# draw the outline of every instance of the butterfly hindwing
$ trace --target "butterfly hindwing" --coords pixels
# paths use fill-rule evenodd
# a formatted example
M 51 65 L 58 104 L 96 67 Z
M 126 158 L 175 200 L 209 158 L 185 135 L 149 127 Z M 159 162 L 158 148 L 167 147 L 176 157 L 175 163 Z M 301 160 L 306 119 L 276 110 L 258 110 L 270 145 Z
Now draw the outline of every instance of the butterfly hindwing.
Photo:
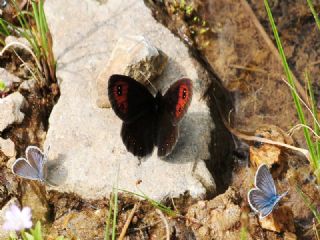
M 192 84 L 191 80 L 186 78 L 182 78 L 174 83 L 167 91 L 164 96 L 164 105 L 166 109 L 170 114 L 172 123 L 175 125 L 182 119 L 186 112 L 191 102 L 192 97 L 193 93 L 192 88 Z
M 169 113 L 165 112 L 159 115 L 158 130 L 156 135 L 157 137 L 156 141 L 155 141 L 158 148 L 158 156 L 162 157 L 167 155 L 171 153 L 176 144 L 178 137 L 179 133 L 179 129 L 177 125 L 173 125 L 171 121 L 171 117 L 170 117 Z
M 274 207 L 277 202 L 275 202 L 275 198 L 271 198 L 268 196 L 262 191 L 258 189 L 254 188 L 255 189 L 251 189 L 248 194 L 248 201 L 252 209 L 259 213 L 260 214 L 260 218 L 263 218 L 269 215 L 272 211 Z
M 130 77 L 122 75 L 112 75 L 109 80 L 108 85 L 108 96 L 112 107 L 118 117 L 125 122 L 131 122 L 137 119 L 141 116 L 145 114 L 153 106 L 154 98 L 147 88 L 141 84 Z
M 20 158 L 16 160 L 13 165 L 12 168 L 13 173 L 21 177 L 33 180 L 39 180 L 39 173 L 37 169 L 36 169 L 32 166 L 30 164 L 25 158 Z
M 156 128 L 155 124 L 156 120 L 155 121 L 156 115 L 152 112 L 147 112 L 137 119 L 129 123 L 123 122 L 121 131 L 121 135 L 123 142 L 126 147 L 126 149 L 134 155 L 139 157 L 143 157 L 148 155 L 152 153 L 154 146 L 154 140 L 155 128 Z

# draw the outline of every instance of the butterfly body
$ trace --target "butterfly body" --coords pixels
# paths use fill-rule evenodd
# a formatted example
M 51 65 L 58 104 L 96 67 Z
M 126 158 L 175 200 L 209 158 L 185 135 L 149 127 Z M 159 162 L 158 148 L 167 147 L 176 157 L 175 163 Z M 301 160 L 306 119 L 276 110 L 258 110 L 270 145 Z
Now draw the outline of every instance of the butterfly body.
M 268 216 L 272 212 L 274 208 L 278 203 L 287 193 L 287 192 L 280 194 L 277 193 L 274 181 L 269 171 L 268 167 L 264 164 L 259 166 L 259 167 L 256 173 L 255 180 L 255 188 L 251 189 L 248 193 L 248 201 L 250 206 L 255 212 L 259 213 L 259 217 L 262 219 Z
M 116 114 L 123 122 L 121 130 L 121 136 L 124 144 L 129 152 L 138 157 L 144 157 L 152 153 L 154 146 L 158 146 L 158 156 L 166 156 L 171 153 L 177 141 L 179 133 L 178 124 L 185 114 L 192 99 L 192 85 L 190 79 L 181 79 L 173 84 L 163 96 L 159 90 L 155 97 L 141 84 L 128 76 L 118 75 L 112 75 L 109 80 L 108 89 L 108 94 L 111 105 Z

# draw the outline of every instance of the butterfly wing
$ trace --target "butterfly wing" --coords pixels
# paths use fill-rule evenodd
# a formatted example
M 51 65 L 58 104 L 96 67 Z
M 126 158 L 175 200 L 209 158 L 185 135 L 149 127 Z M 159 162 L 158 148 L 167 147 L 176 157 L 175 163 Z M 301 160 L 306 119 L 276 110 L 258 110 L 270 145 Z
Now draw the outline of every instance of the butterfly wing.
M 175 125 L 182 119 L 186 112 L 190 104 L 192 97 L 193 92 L 192 91 L 192 83 L 190 79 L 184 78 L 177 81 L 172 85 L 170 87 L 164 96 L 163 99 L 164 108 L 167 110 L 171 117 L 171 121 L 173 125 Z
M 269 215 L 272 211 L 274 207 L 280 199 L 277 197 L 280 197 L 276 195 L 272 197 L 271 197 L 267 195 L 262 191 L 258 189 L 254 188 L 255 189 L 251 189 L 248 193 L 248 201 L 250 206 L 254 211 L 259 213 L 260 218 L 263 218 Z
M 172 151 L 177 141 L 179 133 L 179 129 L 177 125 L 173 125 L 171 121 L 171 117 L 168 112 L 165 111 L 160 114 L 159 115 L 159 119 L 160 117 L 158 124 L 157 133 L 156 144 L 158 148 L 158 156 L 161 157 L 169 155 Z
M 47 160 L 45 155 L 38 147 L 34 146 L 28 146 L 26 150 L 26 154 L 27 160 L 32 167 L 38 171 L 39 177 L 42 182 L 46 177 L 47 172 L 46 165 L 47 167 L 46 162 Z
M 36 169 L 32 166 L 30 164 L 25 158 L 20 158 L 16 160 L 13 165 L 12 168 L 13 173 L 19 176 L 27 179 L 36 180 L 40 180 L 39 177 L 39 173 L 37 169 Z
M 152 112 L 148 112 L 144 114 L 139 118 L 134 121 L 128 123 L 124 122 L 123 123 L 121 131 L 121 135 L 123 142 L 126 147 L 126 149 L 130 152 L 135 156 L 140 157 L 144 157 L 152 153 L 154 145 L 155 121 L 156 115 Z
M 159 113 L 158 126 L 156 135 L 157 137 L 155 142 L 158 147 L 158 155 L 160 157 L 169 155 L 172 151 L 177 142 L 178 137 L 179 133 L 178 122 L 182 119 L 186 112 L 190 104 L 192 97 L 192 84 L 190 79 L 183 78 L 177 81 L 172 85 L 170 87 L 162 99 L 161 109 Z
M 134 121 L 139 118 L 143 115 L 153 107 L 154 98 L 147 88 L 138 82 L 131 78 L 127 76 L 121 75 L 112 75 L 109 80 L 108 85 L 108 96 L 112 107 L 118 117 L 125 122 L 130 122 Z
M 264 194 L 265 194 L 271 198 L 272 197 L 276 195 L 277 195 L 277 193 L 274 181 L 271 174 L 270 173 L 268 168 L 267 165 L 263 164 L 261 165 L 260 165 L 256 173 L 255 180 L 255 184 L 256 188 L 257 188 L 264 192 Z

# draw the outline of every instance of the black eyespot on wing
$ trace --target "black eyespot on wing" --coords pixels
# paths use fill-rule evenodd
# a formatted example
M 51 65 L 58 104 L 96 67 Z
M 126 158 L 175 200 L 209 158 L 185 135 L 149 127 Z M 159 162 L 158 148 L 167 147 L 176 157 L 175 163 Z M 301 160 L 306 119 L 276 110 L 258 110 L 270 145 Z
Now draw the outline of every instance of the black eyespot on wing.
M 108 87 L 108 95 L 111 106 L 114 111 L 119 118 L 125 122 L 129 122 L 133 121 L 138 118 L 144 113 L 153 107 L 154 102 L 154 98 L 147 88 L 138 82 L 131 78 L 127 76 L 121 75 L 113 75 L 109 78 Z
M 172 85 L 170 87 L 163 97 L 164 104 L 167 111 L 170 113 L 171 117 L 171 121 L 174 125 L 178 123 L 183 117 L 187 111 L 188 108 L 191 102 L 193 93 L 193 89 L 191 80 L 186 78 L 184 78 L 177 81 Z

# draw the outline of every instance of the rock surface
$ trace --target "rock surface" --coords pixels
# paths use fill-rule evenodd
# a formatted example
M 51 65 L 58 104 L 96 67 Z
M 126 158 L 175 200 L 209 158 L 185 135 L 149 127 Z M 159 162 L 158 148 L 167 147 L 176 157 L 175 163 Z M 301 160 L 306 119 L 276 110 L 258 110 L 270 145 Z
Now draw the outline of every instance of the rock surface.
M 188 190 L 193 197 L 203 197 L 207 189 L 214 190 L 215 184 L 203 161 L 210 158 L 208 146 L 210 142 L 210 134 L 214 127 L 211 119 L 209 110 L 202 96 L 207 87 L 204 81 L 200 79 L 197 71 L 204 71 L 189 55 L 186 47 L 170 31 L 154 20 L 149 9 L 145 6 L 142 0 L 119 1 L 111 0 L 101 5 L 96 1 L 92 0 L 80 1 L 47 0 L 44 6 L 53 38 L 54 52 L 57 59 L 57 75 L 60 80 L 61 95 L 51 114 L 49 121 L 49 128 L 44 148 L 50 144 L 49 161 L 53 166 L 51 172 L 52 180 L 60 185 L 55 189 L 64 192 L 73 192 L 87 199 L 94 199 L 108 196 L 114 186 L 134 192 L 142 191 L 152 199 L 162 199 L 168 196 L 178 196 Z M 129 35 L 143 35 L 153 45 L 164 52 L 169 57 L 168 64 L 163 73 L 153 84 L 164 92 L 174 81 L 184 76 L 191 78 L 194 86 L 194 96 L 188 112 L 180 125 L 180 136 L 177 144 L 172 154 L 165 159 L 159 159 L 154 150 L 153 155 L 139 163 L 138 159 L 126 151 L 120 136 L 121 121 L 116 117 L 112 109 L 99 109 L 96 104 L 97 98 L 96 80 L 113 50 L 118 38 Z M 141 180 L 138 191 L 135 183 Z
M 259 219 L 260 224 L 262 228 L 273 231 L 278 232 L 289 232 L 294 233 L 295 231 L 294 220 L 292 211 L 289 207 L 285 206 L 280 206 L 282 207 L 275 208 L 271 214 L 265 218 L 263 219 Z
M 18 83 L 22 81 L 20 78 L 12 74 L 5 69 L 4 68 L 0 68 L 0 81 L 4 83 L 6 88 L 11 88 L 14 83 Z
M 240 229 L 236 227 L 240 224 L 241 210 L 239 203 L 240 199 L 238 195 L 233 188 L 229 188 L 225 193 L 218 196 L 210 201 L 200 201 L 195 204 L 189 208 L 187 215 L 187 219 L 194 219 L 187 222 L 187 224 L 191 227 L 195 234 L 197 239 L 239 239 L 240 233 Z
M 13 48 L 17 50 L 25 50 L 24 46 L 25 46 L 31 49 L 31 46 L 27 39 L 22 37 L 16 38 L 18 37 L 12 36 L 7 36 L 5 39 L 6 46 L 7 45 L 12 44 Z M 16 44 L 17 43 L 19 44 Z
M 107 59 L 107 63 L 99 75 L 97 81 L 97 88 L 98 96 L 97 105 L 100 107 L 110 107 L 110 103 L 106 91 L 108 83 L 108 80 L 112 74 L 120 74 L 129 76 L 145 85 L 152 81 L 157 77 L 160 76 L 167 64 L 169 58 L 164 53 L 149 43 L 147 39 L 142 36 L 125 36 L 127 37 L 120 38 L 116 44 L 112 52 L 111 57 Z
M 2 131 L 10 125 L 14 123 L 21 123 L 24 117 L 24 115 L 20 110 L 25 102 L 24 98 L 19 92 L 15 92 L 2 99 L 0 99 L 0 132 Z
M 6 156 L 10 158 L 15 157 L 16 154 L 14 142 L 10 139 L 4 139 L 0 138 L 0 151 Z
M 277 164 L 283 168 L 283 162 L 287 161 L 285 157 L 281 156 L 283 152 L 279 146 L 261 143 L 256 142 L 253 146 L 250 146 L 250 162 L 257 167 L 262 164 L 266 164 L 271 167 L 273 164 Z M 276 126 L 272 125 L 265 125 L 255 130 L 255 136 L 257 136 L 272 140 L 281 143 L 285 143 L 290 145 L 294 145 L 293 141 L 283 130 Z
M 19 88 L 19 90 L 31 92 L 35 87 L 37 83 L 35 79 L 33 78 L 31 78 L 31 79 L 23 81 L 20 85 Z

